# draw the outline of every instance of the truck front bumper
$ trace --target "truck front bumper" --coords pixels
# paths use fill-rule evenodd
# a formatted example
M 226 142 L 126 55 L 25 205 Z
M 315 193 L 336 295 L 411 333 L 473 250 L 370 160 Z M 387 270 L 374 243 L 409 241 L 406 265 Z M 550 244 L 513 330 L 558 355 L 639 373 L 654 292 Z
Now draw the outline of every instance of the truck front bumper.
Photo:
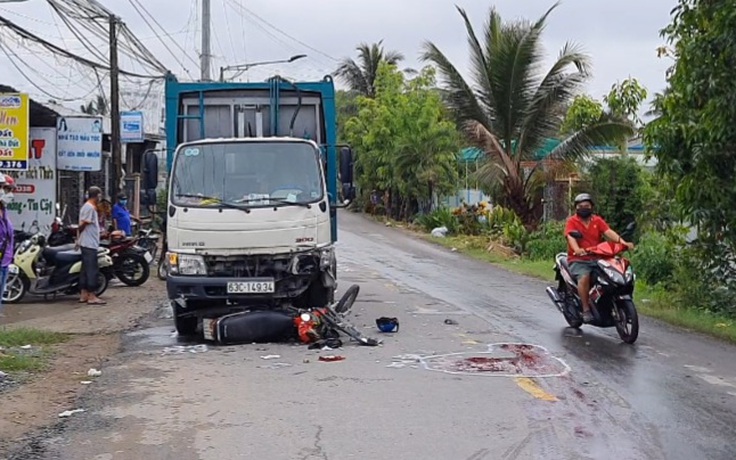
M 228 293 L 227 283 L 261 281 L 260 279 L 248 278 L 220 277 L 186 276 L 168 275 L 167 280 L 167 288 L 168 298 L 172 300 L 179 299 L 201 301 L 224 301 L 280 299 L 298 296 L 307 288 L 310 282 L 309 278 L 295 278 L 276 281 L 274 292 L 237 294 Z

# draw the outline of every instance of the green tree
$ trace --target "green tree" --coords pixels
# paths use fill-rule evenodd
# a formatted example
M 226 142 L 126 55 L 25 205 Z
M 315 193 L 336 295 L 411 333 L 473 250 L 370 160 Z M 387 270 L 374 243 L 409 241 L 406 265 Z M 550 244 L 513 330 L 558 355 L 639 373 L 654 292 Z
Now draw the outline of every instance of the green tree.
M 597 124 L 604 116 L 604 111 L 603 104 L 599 101 L 587 95 L 578 95 L 573 100 L 565 116 L 561 129 L 561 135 L 568 135 L 592 125 Z
M 645 180 L 644 171 L 634 158 L 626 156 L 603 158 L 595 159 L 588 172 L 591 192 L 595 198 L 597 212 L 604 217 L 611 227 L 620 232 L 632 221 L 638 222 L 645 208 L 645 201 L 648 196 L 648 185 Z
M 375 97 L 376 90 L 375 86 L 379 67 L 382 62 L 390 64 L 397 64 L 404 60 L 404 55 L 397 51 L 386 51 L 383 47 L 383 40 L 372 44 L 361 43 L 355 48 L 358 52 L 358 58 L 357 62 L 350 58 L 343 59 L 335 73 L 340 78 L 348 85 L 350 89 L 366 97 Z
M 638 115 L 638 112 L 644 100 L 646 100 L 648 93 L 647 89 L 639 83 L 637 79 L 633 78 L 627 78 L 622 82 L 613 84 L 608 94 L 604 97 L 604 101 L 607 105 L 612 116 L 631 120 L 641 126 L 641 121 Z
M 345 125 L 348 120 L 358 114 L 357 92 L 350 90 L 338 90 L 336 93 L 336 101 L 337 121 L 338 125 L 337 130 L 337 135 L 338 143 L 346 143 L 346 138 Z
M 481 177 L 487 182 L 499 181 L 502 185 L 502 205 L 515 211 L 527 226 L 534 228 L 541 218 L 543 179 L 538 163 L 530 172 L 525 172 L 522 162 L 532 160 L 547 139 L 559 135 L 566 110 L 589 76 L 589 59 L 576 45 L 569 43 L 564 46 L 550 68 L 545 72 L 540 72 L 544 61 L 541 38 L 548 17 L 557 3 L 535 22 L 517 21 L 504 23 L 495 8 L 491 8 L 480 37 L 475 31 L 465 11 L 458 7 L 468 34 L 473 81 L 468 83 L 458 70 L 435 44 L 428 42 L 424 45 L 423 59 L 436 65 L 444 81 L 446 102 L 453 111 L 457 120 L 467 131 L 475 143 L 486 151 L 487 160 L 481 168 Z M 570 133 L 551 153 L 551 158 L 569 160 L 585 156 L 591 146 L 603 144 L 631 135 L 633 131 L 629 122 L 606 120 Z
M 668 88 L 656 101 L 656 111 L 660 116 L 648 125 L 645 131 L 645 141 L 658 162 L 657 170 L 675 192 L 676 202 L 685 219 L 698 227 L 697 255 L 691 261 L 697 273 L 709 275 L 702 282 L 704 294 L 731 292 L 729 304 L 720 299 L 722 305 L 736 305 L 735 267 L 736 241 L 736 188 L 733 183 L 736 169 L 736 81 L 733 68 L 736 61 L 736 42 L 733 38 L 733 32 L 736 28 L 736 5 L 732 2 L 709 2 L 694 0 L 680 0 L 673 11 L 673 21 L 661 32 L 673 49 L 674 64 L 667 78 Z
M 377 72 L 375 97 L 358 96 L 358 115 L 348 120 L 346 124 L 347 138 L 356 151 L 356 177 L 358 186 L 364 198 L 374 191 L 389 193 L 389 216 L 397 218 L 407 219 L 419 211 L 426 212 L 430 210 L 434 196 L 440 196 L 452 192 L 457 182 L 456 155 L 459 144 L 459 136 L 454 123 L 444 117 L 442 100 L 433 88 L 435 83 L 434 70 L 429 67 L 421 70 L 414 79 L 408 79 L 393 65 L 383 62 Z

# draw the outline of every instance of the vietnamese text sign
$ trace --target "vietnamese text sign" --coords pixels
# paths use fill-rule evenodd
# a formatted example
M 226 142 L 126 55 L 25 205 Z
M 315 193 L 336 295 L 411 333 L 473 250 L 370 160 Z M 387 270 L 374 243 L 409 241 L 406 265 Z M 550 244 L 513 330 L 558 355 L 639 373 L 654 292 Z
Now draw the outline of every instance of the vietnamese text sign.
M 52 224 L 55 216 L 56 188 L 56 128 L 30 128 L 30 149 L 27 154 L 28 170 L 12 173 L 16 181 L 16 188 L 13 202 L 7 205 L 8 216 L 16 229 L 28 231 L 44 230 L 44 226 Z
M 67 116 L 69 117 L 59 117 L 57 125 L 57 169 L 69 171 L 100 171 L 102 164 L 102 117 Z
M 143 112 L 139 111 L 129 111 L 127 112 L 122 112 L 120 116 L 121 118 L 121 142 L 126 143 L 138 143 L 144 141 L 144 125 Z
M 29 106 L 29 98 L 27 94 L 13 93 L 0 93 L 0 170 L 26 170 L 28 166 L 27 162 L 28 152 L 28 136 L 30 111 Z

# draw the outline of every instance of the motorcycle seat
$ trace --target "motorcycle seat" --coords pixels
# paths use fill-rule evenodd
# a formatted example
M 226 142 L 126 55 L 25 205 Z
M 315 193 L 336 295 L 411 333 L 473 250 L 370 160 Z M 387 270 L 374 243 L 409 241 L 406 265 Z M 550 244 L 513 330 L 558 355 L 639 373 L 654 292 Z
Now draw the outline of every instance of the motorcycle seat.
M 74 250 L 72 247 L 72 250 L 62 251 L 57 253 L 55 257 L 57 263 L 61 265 L 71 264 L 81 260 L 82 256 L 81 250 Z
M 75 244 L 68 244 L 66 245 L 57 246 L 51 247 L 46 247 L 43 249 L 42 256 L 46 262 L 52 265 L 56 262 L 58 254 L 62 252 L 70 251 L 74 250 Z
M 57 253 L 55 257 L 56 261 L 59 265 L 71 264 L 81 260 L 82 258 L 82 254 L 81 250 L 75 250 L 72 246 L 72 250 L 61 251 Z M 106 252 L 106 249 L 100 247 L 97 251 L 97 255 L 98 257 Z

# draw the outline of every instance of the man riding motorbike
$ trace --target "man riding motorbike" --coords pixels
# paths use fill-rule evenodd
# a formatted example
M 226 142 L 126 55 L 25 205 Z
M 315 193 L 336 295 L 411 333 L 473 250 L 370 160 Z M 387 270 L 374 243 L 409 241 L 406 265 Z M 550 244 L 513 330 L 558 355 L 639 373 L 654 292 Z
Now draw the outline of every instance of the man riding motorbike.
M 603 237 L 612 242 L 620 243 L 632 249 L 634 248 L 633 243 L 626 242 L 615 232 L 611 229 L 604 219 L 593 213 L 594 202 L 590 194 L 582 193 L 575 197 L 574 202 L 576 213 L 568 219 L 564 233 L 568 244 L 568 261 L 571 273 L 576 277 L 579 295 L 582 303 L 583 311 L 583 319 L 584 323 L 590 323 L 594 318 L 590 310 L 589 297 L 591 272 L 597 267 L 596 256 L 588 255 L 584 248 L 595 246 L 600 243 Z M 569 234 L 577 230 L 584 236 L 578 241 Z

